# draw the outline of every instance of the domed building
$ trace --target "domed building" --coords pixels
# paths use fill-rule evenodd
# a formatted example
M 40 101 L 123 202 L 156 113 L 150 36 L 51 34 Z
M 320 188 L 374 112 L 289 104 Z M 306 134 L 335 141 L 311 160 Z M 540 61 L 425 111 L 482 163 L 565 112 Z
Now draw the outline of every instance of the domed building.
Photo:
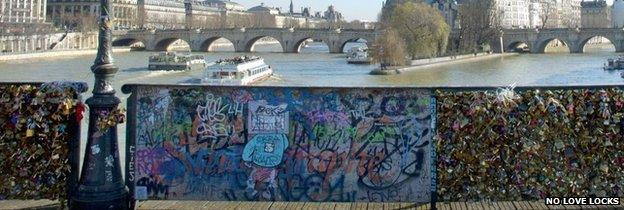
M 264 5 L 264 3 L 261 3 L 261 5 L 253 7 L 247 10 L 248 12 L 252 13 L 267 14 L 274 15 L 278 15 L 280 14 L 280 10 L 276 8 L 269 7 Z

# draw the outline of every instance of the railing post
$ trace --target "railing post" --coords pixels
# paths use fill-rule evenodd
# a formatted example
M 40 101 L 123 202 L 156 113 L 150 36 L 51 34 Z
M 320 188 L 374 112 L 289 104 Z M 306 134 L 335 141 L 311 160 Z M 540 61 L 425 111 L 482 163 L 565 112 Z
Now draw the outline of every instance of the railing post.
M 128 192 L 125 187 L 120 165 L 116 122 L 120 120 L 115 118 L 114 114 L 121 100 L 115 96 L 115 91 L 111 84 L 114 75 L 119 69 L 113 65 L 111 32 L 112 21 L 111 0 L 100 0 L 100 12 L 98 48 L 97 56 L 91 69 L 95 77 L 93 96 L 85 102 L 90 107 L 89 115 L 88 140 L 77 194 L 72 200 L 72 209 L 128 209 Z

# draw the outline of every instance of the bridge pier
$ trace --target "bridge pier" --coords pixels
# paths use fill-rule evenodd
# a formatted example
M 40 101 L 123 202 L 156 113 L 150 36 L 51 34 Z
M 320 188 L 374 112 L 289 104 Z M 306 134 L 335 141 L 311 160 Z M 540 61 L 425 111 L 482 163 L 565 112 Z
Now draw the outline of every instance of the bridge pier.
M 335 42 L 330 45 L 329 44 L 329 49 L 330 53 L 338 54 L 339 53 L 343 53 L 342 44 L 336 43 Z
M 624 40 L 620 40 L 618 41 L 614 41 L 614 43 L 613 43 L 615 47 L 616 51 L 617 52 L 619 53 L 624 52 Z

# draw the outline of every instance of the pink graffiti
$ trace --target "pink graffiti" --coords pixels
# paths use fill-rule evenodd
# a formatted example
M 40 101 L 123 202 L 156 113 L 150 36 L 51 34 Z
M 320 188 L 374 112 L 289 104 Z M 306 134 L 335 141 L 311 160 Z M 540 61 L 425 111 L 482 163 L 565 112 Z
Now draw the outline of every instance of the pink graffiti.
M 136 169 L 138 174 L 145 175 L 154 174 L 158 174 L 158 167 L 164 162 L 171 160 L 171 158 L 166 151 L 162 148 L 157 148 L 151 149 L 146 149 L 137 150 L 136 155 L 137 159 L 136 164 Z
M 307 112 L 306 115 L 309 120 L 313 125 L 319 123 L 332 123 L 339 126 L 349 126 L 350 121 L 349 117 L 346 113 L 342 112 L 335 112 L 318 110 L 314 110 L 314 111 Z

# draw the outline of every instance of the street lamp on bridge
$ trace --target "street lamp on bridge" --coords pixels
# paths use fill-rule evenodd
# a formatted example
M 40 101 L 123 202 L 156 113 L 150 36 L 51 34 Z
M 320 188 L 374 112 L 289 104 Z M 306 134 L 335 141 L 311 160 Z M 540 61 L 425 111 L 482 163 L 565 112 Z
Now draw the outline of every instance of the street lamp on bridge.
M 121 120 L 117 112 L 120 99 L 115 96 L 115 91 L 112 85 L 112 80 L 118 69 L 113 63 L 112 52 L 112 34 L 111 30 L 112 22 L 111 0 L 100 0 L 100 8 L 98 50 L 97 55 L 91 70 L 94 74 L 95 78 L 92 95 L 86 102 L 89 107 L 89 123 L 86 149 L 77 194 L 70 200 L 72 209 L 128 209 L 128 191 L 125 187 L 121 171 L 118 147 L 117 128 L 116 124 Z

